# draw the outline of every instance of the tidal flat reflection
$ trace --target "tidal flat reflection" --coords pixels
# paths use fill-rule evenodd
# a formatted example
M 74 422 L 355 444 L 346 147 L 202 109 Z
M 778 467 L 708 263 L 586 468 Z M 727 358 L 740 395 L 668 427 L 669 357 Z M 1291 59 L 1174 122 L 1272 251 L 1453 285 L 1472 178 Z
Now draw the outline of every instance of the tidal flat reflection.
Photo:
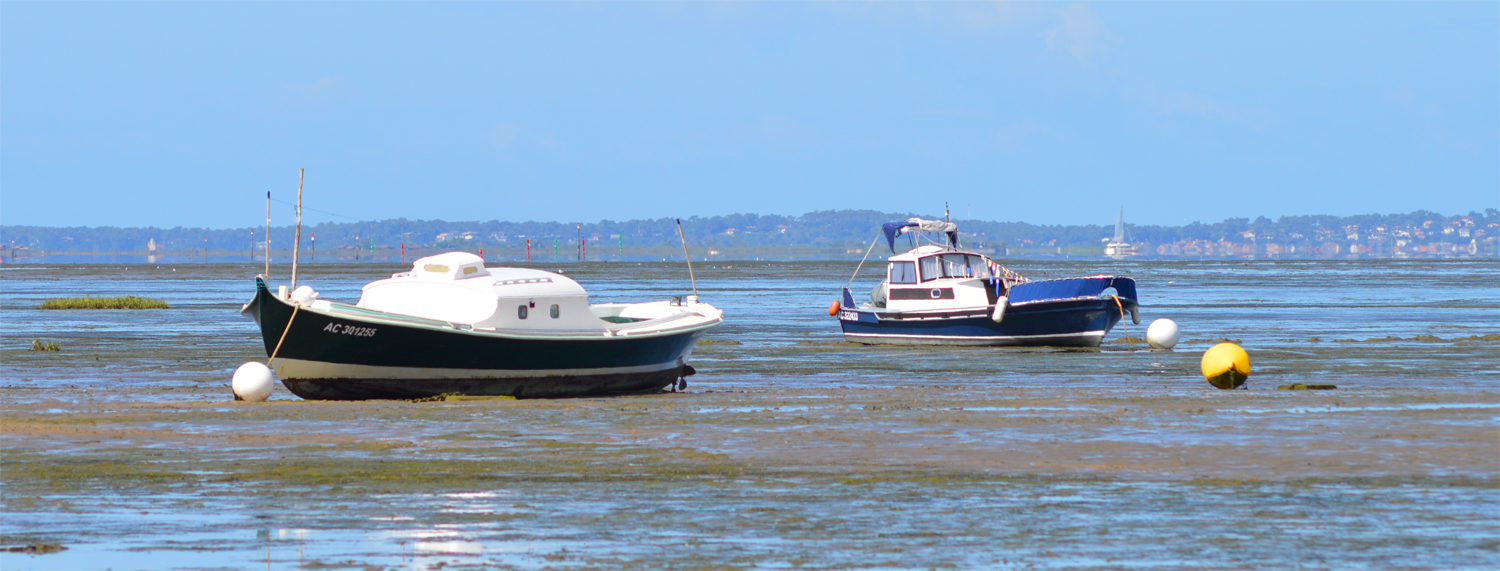
M 299 401 L 280 387 L 267 404 L 232 403 L 228 381 L 238 364 L 264 358 L 254 325 L 238 315 L 259 265 L 7 266 L 0 270 L 0 425 L 4 426 L 1 546 L 64 545 L 49 554 L 0 553 L 0 569 L 433 568 L 1086 568 L 1375 568 L 1491 569 L 1500 564 L 1500 307 L 1495 304 L 1500 267 L 1490 261 L 1015 261 L 1012 268 L 1036 278 L 1117 273 L 1139 280 L 1143 323 L 1127 327 L 1137 339 L 1158 316 L 1178 321 L 1185 340 L 1172 353 L 1146 351 L 1116 327 L 1101 350 L 870 347 L 846 344 L 825 309 L 855 267 L 845 262 L 710 262 L 696 265 L 701 296 L 726 312 L 726 323 L 696 348 L 688 392 L 626 398 L 338 403 Z M 656 299 L 689 293 L 686 270 L 678 264 L 545 264 L 581 281 L 596 302 Z M 1253 358 L 1248 391 L 1215 391 L 1197 372 L 1201 352 L 1222 338 L 1240 342 Z M 354 301 L 363 285 L 404 267 L 309 265 L 299 277 L 333 300 Z M 42 311 L 34 308 L 49 297 L 130 294 L 165 299 L 172 310 Z M 866 267 L 853 285 L 858 298 L 875 285 L 880 269 Z M 1290 383 L 1336 384 L 1334 391 L 1279 391 Z M 57 341 L 60 352 L 28 352 L 32 339 Z

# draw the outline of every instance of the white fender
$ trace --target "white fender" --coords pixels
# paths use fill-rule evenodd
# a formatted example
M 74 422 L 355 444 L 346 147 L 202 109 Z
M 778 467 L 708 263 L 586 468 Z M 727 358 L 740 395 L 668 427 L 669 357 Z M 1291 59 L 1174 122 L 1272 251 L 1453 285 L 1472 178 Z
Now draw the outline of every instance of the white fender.
M 1008 305 L 1008 297 L 1002 296 L 998 297 L 991 318 L 996 323 L 1002 322 L 1005 310 Z

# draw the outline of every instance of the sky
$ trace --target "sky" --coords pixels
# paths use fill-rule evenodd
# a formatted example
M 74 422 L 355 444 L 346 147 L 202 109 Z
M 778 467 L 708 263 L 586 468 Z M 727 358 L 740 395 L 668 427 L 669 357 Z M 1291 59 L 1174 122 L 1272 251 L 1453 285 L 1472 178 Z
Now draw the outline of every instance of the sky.
M 304 222 L 416 219 L 586 222 L 749 213 L 790 215 L 840 209 L 938 213 L 949 203 L 955 217 L 1040 224 L 1111 224 L 1121 207 L 1128 223 L 1173 225 L 1238 217 L 1435 211 L 1451 215 L 1500 206 L 1500 2 L 942 2 L 721 3 L 681 2 L 432 3 L 42 3 L 0 2 L 0 223 L 12 225 L 248 227 L 264 223 L 265 193 L 294 202 L 299 168 L 306 168 Z M 275 224 L 290 223 L 290 207 L 275 205 Z

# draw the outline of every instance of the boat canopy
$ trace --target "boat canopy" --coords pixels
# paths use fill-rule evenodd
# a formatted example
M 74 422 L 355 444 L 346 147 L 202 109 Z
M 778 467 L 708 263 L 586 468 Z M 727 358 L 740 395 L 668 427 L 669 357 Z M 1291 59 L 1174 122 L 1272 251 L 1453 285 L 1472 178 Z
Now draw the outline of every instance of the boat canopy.
M 1093 277 L 1061 279 L 1029 282 L 1015 285 L 1009 289 L 1008 299 L 1012 304 L 1029 301 L 1083 297 L 1093 297 L 1102 294 L 1106 289 L 1114 288 L 1119 297 L 1138 301 L 1134 279 L 1111 276 L 1095 276 Z
M 894 253 L 894 243 L 896 235 L 915 231 L 924 232 L 939 232 L 946 233 L 950 247 L 958 247 L 957 225 L 950 222 L 934 220 L 927 220 L 913 217 L 904 222 L 890 222 L 882 225 L 882 231 L 887 239 L 890 249 Z

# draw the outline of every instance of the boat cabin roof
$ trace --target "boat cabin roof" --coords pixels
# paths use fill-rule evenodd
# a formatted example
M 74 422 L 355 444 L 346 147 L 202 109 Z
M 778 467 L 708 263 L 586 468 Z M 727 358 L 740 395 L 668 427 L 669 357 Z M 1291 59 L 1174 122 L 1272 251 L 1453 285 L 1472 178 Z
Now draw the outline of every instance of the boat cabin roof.
M 525 268 L 485 268 L 483 259 L 474 254 L 466 252 L 450 252 L 417 259 L 409 272 L 394 274 L 389 280 L 382 280 L 366 285 L 364 289 L 393 282 L 403 282 L 450 283 L 472 289 L 491 292 L 496 298 L 532 297 L 582 297 L 587 295 L 586 290 L 574 280 L 557 273 Z
M 926 256 L 945 253 L 979 255 L 976 253 L 955 249 L 932 245 L 923 245 L 903 253 L 887 257 L 887 261 L 913 261 Z

